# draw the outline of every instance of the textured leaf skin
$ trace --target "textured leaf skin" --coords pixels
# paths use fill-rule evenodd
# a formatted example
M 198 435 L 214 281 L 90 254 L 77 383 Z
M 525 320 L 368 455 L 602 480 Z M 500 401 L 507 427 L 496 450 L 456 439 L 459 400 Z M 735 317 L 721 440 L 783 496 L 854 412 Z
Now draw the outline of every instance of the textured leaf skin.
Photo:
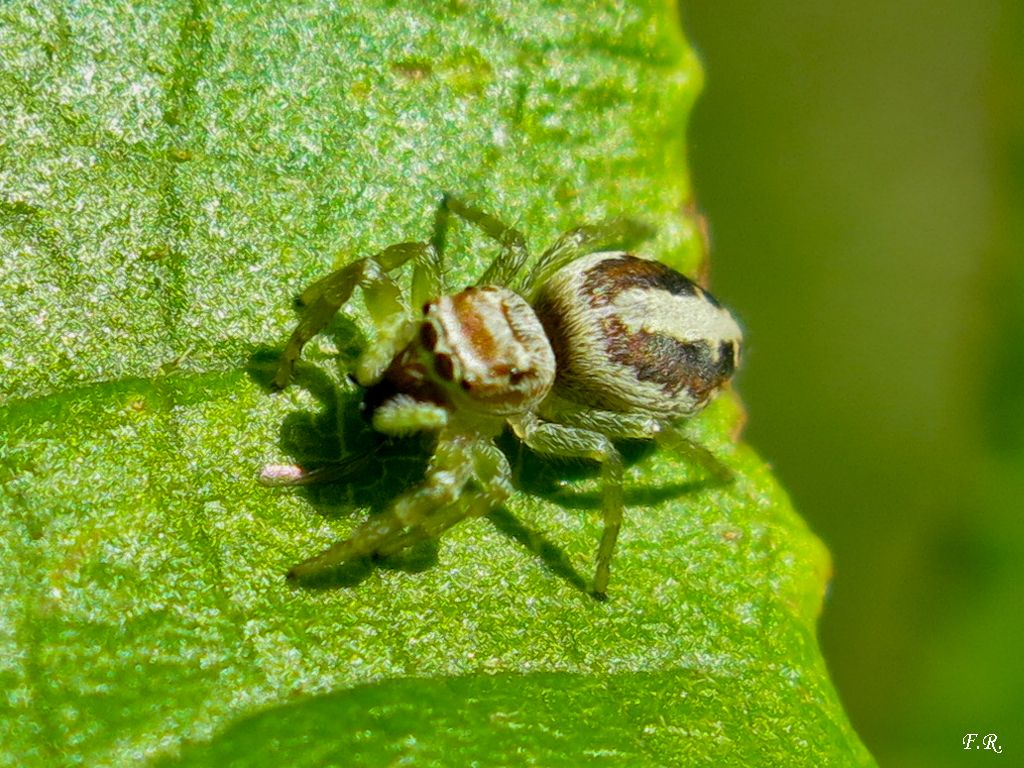
M 0 588 L 0 763 L 12 765 L 246 765 L 515 764 L 872 765 L 838 704 L 817 647 L 813 628 L 829 572 L 828 558 L 756 454 L 730 439 L 743 417 L 729 394 L 693 423 L 693 431 L 737 473 L 735 483 L 716 486 L 693 467 L 642 445 L 627 445 L 629 514 L 613 569 L 612 600 L 598 604 L 583 593 L 600 527 L 593 467 L 546 462 L 504 443 L 518 470 L 519 492 L 505 510 L 458 527 L 441 541 L 381 567 L 353 566 L 319 589 L 291 587 L 282 580 L 287 567 L 338 538 L 416 479 L 425 455 L 417 440 L 398 446 L 365 483 L 300 492 L 260 487 L 254 480 L 265 462 L 345 456 L 366 446 L 355 393 L 335 363 L 363 341 L 347 319 L 310 348 L 297 385 L 275 397 L 265 390 L 273 355 L 291 327 L 290 296 L 334 265 L 398 241 L 427 237 L 440 191 L 452 190 L 521 227 L 536 250 L 569 226 L 617 215 L 639 216 L 659 227 L 648 252 L 692 274 L 704 268 L 699 225 L 680 214 L 690 197 L 683 165 L 683 130 L 701 75 L 669 8 L 661 3 L 519 3 L 359 4 L 358 12 L 325 4 L 169 3 L 7 3 L 0 11 L 0 104 L 7 126 L 0 136 L 0 542 Z M 450 276 L 456 286 L 470 282 L 494 251 L 484 240 L 461 229 L 450 238 Z

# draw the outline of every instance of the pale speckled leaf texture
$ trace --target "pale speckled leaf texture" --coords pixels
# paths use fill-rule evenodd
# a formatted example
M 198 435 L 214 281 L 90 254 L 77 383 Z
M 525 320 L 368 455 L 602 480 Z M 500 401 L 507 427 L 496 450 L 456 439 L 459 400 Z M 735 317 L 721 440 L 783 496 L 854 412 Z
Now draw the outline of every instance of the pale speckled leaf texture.
M 659 229 L 645 251 L 693 274 L 701 269 L 704 249 L 685 172 L 683 130 L 702 77 L 671 6 L 662 2 L 257 3 L 253 2 L 32 2 L 0 5 L 0 542 L 0 764 L 24 766 L 223 765 L 873 765 L 844 715 L 816 644 L 815 625 L 829 573 L 828 557 L 754 451 L 729 439 L 743 417 L 733 394 L 719 399 L 691 429 L 737 473 L 732 484 L 712 483 L 698 468 L 642 444 L 626 445 L 628 514 L 606 604 L 583 592 L 601 528 L 595 468 L 543 460 L 502 441 L 517 472 L 517 492 L 505 509 L 458 526 L 443 540 L 379 565 L 353 566 L 319 588 L 295 588 L 282 578 L 289 566 L 337 539 L 418 477 L 425 455 L 415 439 L 396 446 L 355 483 L 301 491 L 262 487 L 255 481 L 264 463 L 338 458 L 366 445 L 355 391 L 339 365 L 360 345 L 359 306 L 310 347 L 297 385 L 278 395 L 267 391 L 268 370 L 295 320 L 291 300 L 299 289 L 334 266 L 394 242 L 427 238 L 441 191 L 453 191 L 522 228 L 535 252 L 570 226 L 613 216 L 641 217 Z M 462 226 L 449 241 L 450 282 L 468 284 L 495 248 Z

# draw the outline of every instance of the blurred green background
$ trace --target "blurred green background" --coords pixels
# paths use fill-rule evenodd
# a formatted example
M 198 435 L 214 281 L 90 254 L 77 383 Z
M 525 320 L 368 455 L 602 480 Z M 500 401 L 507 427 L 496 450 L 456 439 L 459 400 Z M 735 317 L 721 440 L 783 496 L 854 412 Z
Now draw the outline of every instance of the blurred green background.
M 820 628 L 824 651 L 853 724 L 883 766 L 938 766 L 1000 758 L 1024 765 L 1024 641 L 1022 498 L 1024 494 L 1024 130 L 1024 13 L 1019 0 L 795 3 L 682 0 L 684 24 L 706 67 L 706 84 L 690 129 L 690 159 L 698 202 L 712 225 L 714 289 L 744 319 L 749 343 L 740 388 L 751 414 L 747 437 L 774 464 L 801 512 L 834 553 L 835 576 Z M 996 733 L 1005 753 L 964 752 L 962 738 L 967 732 Z

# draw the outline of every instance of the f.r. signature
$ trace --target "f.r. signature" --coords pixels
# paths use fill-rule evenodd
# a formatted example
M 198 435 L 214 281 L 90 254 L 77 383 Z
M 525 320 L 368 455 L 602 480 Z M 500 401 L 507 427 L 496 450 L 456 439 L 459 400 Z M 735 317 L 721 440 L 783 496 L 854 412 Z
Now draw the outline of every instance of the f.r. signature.
M 993 733 L 987 734 L 979 740 L 979 733 L 966 733 L 962 740 L 965 750 L 982 748 L 997 753 L 1002 753 L 1002 747 L 997 744 L 998 736 Z

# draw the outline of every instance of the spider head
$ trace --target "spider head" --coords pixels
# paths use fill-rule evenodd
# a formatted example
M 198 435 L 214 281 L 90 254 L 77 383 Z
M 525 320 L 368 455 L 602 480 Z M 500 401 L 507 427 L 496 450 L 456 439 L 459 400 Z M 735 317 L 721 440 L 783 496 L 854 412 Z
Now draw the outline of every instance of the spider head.
M 427 375 L 454 407 L 503 416 L 534 409 L 550 391 L 555 378 L 555 357 L 542 325 L 533 310 L 524 299 L 506 288 L 485 285 L 468 288 L 458 293 L 443 296 L 426 304 L 418 338 L 413 342 Z

